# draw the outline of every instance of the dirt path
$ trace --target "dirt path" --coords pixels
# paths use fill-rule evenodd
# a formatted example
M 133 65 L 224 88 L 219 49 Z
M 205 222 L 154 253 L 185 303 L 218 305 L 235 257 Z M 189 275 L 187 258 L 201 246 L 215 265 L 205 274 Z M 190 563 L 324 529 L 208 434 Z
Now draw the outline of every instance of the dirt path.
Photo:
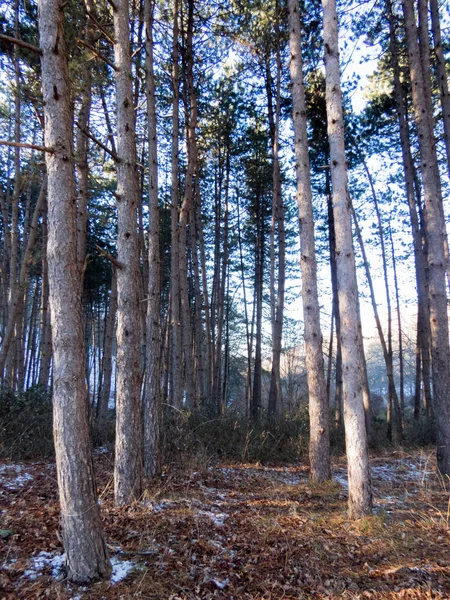
M 371 460 L 375 501 L 374 516 L 355 523 L 346 520 L 347 481 L 344 461 L 337 461 L 334 469 L 335 481 L 324 486 L 310 486 L 306 467 L 263 467 L 256 465 L 222 465 L 186 475 L 171 475 L 149 485 L 141 502 L 119 510 L 113 507 L 111 486 L 112 458 L 108 455 L 97 456 L 102 512 L 114 567 L 113 579 L 87 588 L 70 587 L 64 582 L 62 548 L 57 536 L 58 511 L 54 465 L 48 463 L 0 464 L 0 530 L 8 530 L 0 541 L 0 598 L 50 598 L 82 600 L 146 598 L 155 600 L 209 598 L 262 599 L 327 598 L 450 598 L 450 532 L 448 495 L 434 473 L 434 458 L 426 453 L 410 455 L 398 453 Z

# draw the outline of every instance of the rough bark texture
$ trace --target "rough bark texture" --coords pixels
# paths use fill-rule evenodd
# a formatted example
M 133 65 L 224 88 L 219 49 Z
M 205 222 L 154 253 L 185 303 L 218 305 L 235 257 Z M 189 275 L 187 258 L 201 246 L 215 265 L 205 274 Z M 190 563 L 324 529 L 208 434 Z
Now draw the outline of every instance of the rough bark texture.
M 343 380 L 344 416 L 349 487 L 349 518 L 359 518 L 370 513 L 372 508 L 372 498 L 368 459 L 367 440 L 362 392 L 362 369 L 357 322 L 358 306 L 354 253 L 352 240 L 351 217 L 347 185 L 347 167 L 345 153 L 343 116 L 339 66 L 338 30 L 335 0 L 322 0 L 324 15 L 324 29 L 326 85 L 327 123 L 330 151 L 334 217 L 335 223 L 339 306 L 341 321 L 341 337 Z
M 272 365 L 268 404 L 269 417 L 275 416 L 278 411 L 282 411 L 283 399 L 281 377 L 281 362 L 282 340 L 285 288 L 285 260 L 286 249 L 285 230 L 284 207 L 281 184 L 281 169 L 279 157 L 279 131 L 281 104 L 281 67 L 279 21 L 279 5 L 276 1 L 276 21 L 275 25 L 276 45 L 276 84 L 275 115 L 272 106 L 270 64 L 268 60 L 268 73 L 266 79 L 266 85 L 268 93 L 268 109 L 272 148 L 273 170 L 272 220 L 271 237 L 271 309 L 272 331 Z M 277 282 L 275 286 L 275 267 L 276 259 L 275 242 L 277 238 L 278 270 Z
M 326 389 L 320 321 L 320 310 L 318 294 L 311 184 L 307 137 L 305 96 L 303 78 L 300 23 L 297 0 L 289 0 L 290 68 L 292 87 L 294 134 L 294 143 L 296 162 L 297 190 L 297 198 L 300 226 L 302 289 L 306 363 L 309 397 L 310 433 L 310 475 L 312 480 L 320 482 L 331 478 L 329 444 L 329 404 Z
M 76 165 L 78 185 L 77 212 L 77 253 L 80 269 L 83 269 L 86 255 L 88 210 L 89 194 L 88 147 L 89 140 L 86 133 L 88 129 L 92 98 L 92 64 L 88 63 L 87 56 L 84 56 L 85 62 L 82 76 L 83 78 L 83 90 L 80 109 L 78 115 L 78 124 L 79 126 L 76 137 Z M 86 43 L 92 46 L 94 43 L 94 33 L 92 27 L 92 22 L 86 14 L 85 37 Z M 92 9 L 91 0 L 84 0 L 88 9 Z
M 394 78 L 394 91 L 397 114 L 399 122 L 400 139 L 402 152 L 402 160 L 411 225 L 414 250 L 415 267 L 418 302 L 418 342 L 420 351 L 417 356 L 415 403 L 415 417 L 419 418 L 420 388 L 420 373 L 422 369 L 424 385 L 427 391 L 426 396 L 431 399 L 429 378 L 430 368 L 430 336 L 429 304 L 427 295 L 426 276 L 426 264 L 427 260 L 425 248 L 422 247 L 422 237 L 417 208 L 414 178 L 416 171 L 412 155 L 408 129 L 407 114 L 402 92 L 402 86 L 400 76 L 400 68 L 398 60 L 398 45 L 395 30 L 394 18 L 391 1 L 387 0 L 389 31 L 389 41 L 392 58 L 392 66 Z
M 179 267 L 178 265 L 182 329 L 182 340 L 185 369 L 184 384 L 187 404 L 190 408 L 195 405 L 197 399 L 194 372 L 194 361 L 189 290 L 188 271 L 187 236 L 187 228 L 193 207 L 194 193 L 194 178 L 197 168 L 197 150 L 196 141 L 197 111 L 193 77 L 193 38 L 194 0 L 189 0 L 188 6 L 187 27 L 185 46 L 186 76 L 186 126 L 187 164 L 184 195 L 180 211 L 179 228 Z
M 449 336 L 446 285 L 445 228 L 440 181 L 433 131 L 430 126 L 430 116 L 427 112 L 426 88 L 424 84 L 424 77 L 421 67 L 413 0 L 403 0 L 409 67 L 411 78 L 415 120 L 419 137 L 419 146 L 425 205 L 425 230 L 428 249 L 428 292 L 430 307 L 431 346 L 434 407 L 437 429 L 437 450 L 438 468 L 443 476 L 450 475 L 450 375 L 448 367 L 450 360 Z
M 148 198 L 149 206 L 148 273 L 147 345 L 146 358 L 146 368 L 147 378 L 143 400 L 144 406 L 144 465 L 145 475 L 153 477 L 160 472 L 159 441 L 160 415 L 160 405 L 161 335 L 160 312 L 160 269 L 158 179 L 155 88 L 153 62 L 153 18 L 154 4 L 152 0 L 146 0 L 144 7 L 144 18 L 146 30 L 146 89 L 148 122 L 149 156 L 148 160 L 149 170 Z
M 142 487 L 142 441 L 140 395 L 140 319 L 139 296 L 139 250 L 137 230 L 137 211 L 139 199 L 139 183 L 136 158 L 135 119 L 132 89 L 128 4 L 127 0 L 116 0 L 115 4 L 114 17 L 114 29 L 116 42 L 114 49 L 116 72 L 117 138 L 117 151 L 119 159 L 117 166 L 118 192 L 118 260 L 124 267 L 117 272 L 118 306 L 117 338 L 116 439 L 115 468 L 114 478 L 115 500 L 117 505 L 127 504 L 140 497 Z
M 54 153 L 45 153 L 48 178 L 48 265 L 53 341 L 53 407 L 55 448 L 61 511 L 62 538 L 67 558 L 68 578 L 79 583 L 109 576 L 110 568 L 103 536 L 92 463 L 87 416 L 88 412 L 81 307 L 81 282 L 76 253 L 76 198 L 69 82 L 64 41 L 63 14 L 58 0 L 41 0 L 39 20 L 40 44 L 42 51 L 42 84 L 45 120 L 45 145 L 54 149 Z
M 442 46 L 441 32 L 438 0 L 430 0 L 433 38 L 439 89 L 442 112 L 444 131 L 444 140 L 446 149 L 448 173 L 450 177 L 450 97 L 447 76 L 445 59 Z
M 177 408 L 181 408 L 183 395 L 182 384 L 181 333 L 180 310 L 179 265 L 180 248 L 179 237 L 178 165 L 179 139 L 179 68 L 178 63 L 179 59 L 178 42 L 179 31 L 178 20 L 178 0 L 174 0 L 173 32 L 172 77 L 173 95 L 172 136 L 171 185 L 171 264 L 170 287 L 171 317 L 171 342 L 170 346 L 171 354 L 171 402 Z

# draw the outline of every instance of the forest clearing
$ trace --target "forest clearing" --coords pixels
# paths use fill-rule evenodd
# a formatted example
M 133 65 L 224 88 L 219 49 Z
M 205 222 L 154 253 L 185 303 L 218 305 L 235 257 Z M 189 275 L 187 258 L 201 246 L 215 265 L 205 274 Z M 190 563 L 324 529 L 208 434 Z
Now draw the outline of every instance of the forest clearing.
M 58 538 L 59 516 L 55 466 L 53 462 L 3 463 L 0 467 L 0 495 L 2 527 L 11 531 L 0 542 L 0 596 L 2 600 L 44 598 L 63 600 L 200 599 L 291 600 L 312 598 L 379 599 L 444 599 L 450 597 L 450 531 L 448 494 L 436 474 L 433 451 L 397 451 L 370 458 L 375 509 L 373 515 L 354 522 L 346 517 L 347 480 L 345 458 L 335 458 L 333 465 L 334 480 L 323 484 L 310 484 L 307 466 L 264 466 L 246 463 L 203 465 L 196 471 L 166 474 L 158 480 L 148 481 L 141 500 L 125 507 L 115 508 L 112 490 L 113 459 L 109 453 L 96 452 L 95 462 L 105 534 L 114 572 L 110 580 L 85 587 L 67 583 L 62 570 L 62 547 Z
M 186 600 L 217 598 L 240 600 L 292 600 L 296 598 L 450 599 L 450 344 L 449 321 L 450 262 L 448 236 L 450 228 L 450 0 L 3 0 L 0 11 L 0 600 L 43 598 L 62 600 Z

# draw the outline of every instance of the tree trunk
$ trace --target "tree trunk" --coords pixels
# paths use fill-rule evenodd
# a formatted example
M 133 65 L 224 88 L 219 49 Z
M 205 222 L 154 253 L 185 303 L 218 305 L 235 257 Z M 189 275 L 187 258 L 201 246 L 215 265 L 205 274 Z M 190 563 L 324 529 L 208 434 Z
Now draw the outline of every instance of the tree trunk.
M 2 373 L 5 366 L 9 350 L 14 339 L 14 334 L 20 307 L 23 302 L 23 298 L 27 281 L 29 265 L 32 258 L 32 254 L 36 241 L 38 233 L 38 222 L 44 205 L 47 192 L 47 184 L 46 175 L 44 177 L 39 196 L 35 207 L 29 233 L 23 255 L 18 280 L 14 283 L 13 290 L 13 295 L 10 299 L 9 303 L 8 318 L 5 331 L 2 340 L 2 345 L 0 353 L 0 373 Z
M 39 385 L 48 390 L 50 383 L 50 368 L 52 355 L 51 342 L 51 324 L 49 302 L 48 277 L 48 264 L 46 251 L 42 258 L 42 282 L 40 316 L 40 329 L 41 335 L 40 344 Z M 48 211 L 46 203 L 44 211 L 42 226 L 42 242 L 44 249 L 47 245 L 48 237 L 48 219 L 47 215 Z
M 404 382 L 404 367 L 403 346 L 402 325 L 399 290 L 395 251 L 392 230 L 390 228 L 390 236 L 392 260 L 396 303 L 399 352 L 399 363 L 400 395 L 400 409 L 402 421 L 402 427 L 404 430 L 405 424 L 405 405 Z
M 55 150 L 45 155 L 48 180 L 48 243 L 47 247 L 53 341 L 54 378 L 53 395 L 53 421 L 63 543 L 67 559 L 68 577 L 72 582 L 83 583 L 108 576 L 110 572 L 100 517 L 90 447 L 81 308 L 81 281 L 76 252 L 76 200 L 69 79 L 64 38 L 63 12 L 58 0 L 40 0 L 39 26 L 45 123 L 45 145 Z
M 161 402 L 160 396 L 161 390 L 160 376 L 161 370 L 160 358 L 161 354 L 160 291 L 160 251 L 158 185 L 158 169 L 154 69 L 153 64 L 153 20 L 154 4 L 153 0 L 145 0 L 144 11 L 144 18 L 146 30 L 145 44 L 146 48 L 146 85 L 149 149 L 149 186 L 148 193 L 149 199 L 148 288 L 147 339 L 146 373 L 147 377 L 143 401 L 144 405 L 144 463 L 145 475 L 153 477 L 160 472 L 159 437 Z
M 442 46 L 438 0 L 430 0 L 431 10 L 432 31 L 434 43 L 434 51 L 436 59 L 436 63 L 439 89 L 442 112 L 444 131 L 444 138 L 447 160 L 448 173 L 450 177 L 450 97 L 447 76 L 445 59 Z
M 109 309 L 105 319 L 105 325 L 101 379 L 101 386 L 97 408 L 96 423 L 97 435 L 101 444 L 105 444 L 107 440 L 107 423 L 109 403 L 111 393 L 112 373 L 112 355 L 116 322 L 117 308 L 117 273 L 113 267 L 111 282 L 111 288 L 109 304 Z
M 80 267 L 83 274 L 86 256 L 89 189 L 88 150 L 89 139 L 86 133 L 89 128 L 89 121 L 92 98 L 92 64 L 89 64 L 86 53 L 84 57 L 84 66 L 82 76 L 82 95 L 80 109 L 78 115 L 78 129 L 76 139 L 76 166 L 78 185 L 77 212 L 77 254 Z M 94 35 L 91 19 L 86 14 L 85 35 L 85 39 L 86 43 L 92 46 L 94 45 Z M 92 11 L 92 0 L 84 0 L 88 11 Z
M 200 198 L 196 203 L 197 228 L 198 228 L 200 258 L 202 282 L 202 291 L 204 312 L 205 324 L 206 366 L 203 395 L 205 404 L 209 401 L 211 397 L 213 378 L 213 352 L 211 332 L 211 325 L 210 310 L 207 280 L 207 273 L 205 247 L 201 209 Z
M 117 337 L 116 438 L 114 488 L 116 505 L 125 505 L 140 497 L 142 489 L 142 431 L 140 397 L 141 370 L 140 363 L 139 251 L 137 229 L 137 211 L 139 200 L 139 182 L 138 178 L 135 131 L 135 114 L 133 101 L 129 36 L 129 13 L 127 0 L 115 0 L 114 21 L 114 29 L 116 42 L 114 46 L 115 64 L 117 119 L 117 151 L 119 160 L 117 165 L 118 197 L 117 207 L 118 213 L 118 260 L 123 266 L 117 273 L 118 310 Z
M 329 407 L 325 377 L 320 320 L 320 310 L 318 292 L 311 182 L 308 149 L 305 97 L 303 81 L 303 68 L 301 50 L 301 38 L 300 23 L 297 0 L 289 0 L 290 60 L 290 68 L 292 87 L 294 131 L 294 144 L 296 163 L 297 191 L 297 200 L 300 227 L 302 286 L 303 312 L 307 379 L 308 379 L 310 427 L 310 476 L 313 481 L 321 482 L 331 478 L 329 439 Z
M 351 217 L 347 185 L 347 167 L 344 140 L 344 129 L 339 64 L 337 13 L 335 0 L 322 0 L 324 15 L 327 123 L 330 151 L 336 245 L 338 289 L 341 324 L 341 339 L 343 374 L 344 417 L 348 466 L 349 496 L 349 516 L 354 520 L 372 512 L 372 500 L 364 410 L 362 394 L 362 369 L 357 322 L 358 304 L 354 253 L 352 239 Z
M 190 304 L 188 282 L 187 228 L 190 218 L 190 214 L 193 209 L 194 191 L 194 177 L 197 171 L 197 152 L 196 137 L 197 118 L 196 93 L 194 88 L 193 73 L 194 58 L 193 53 L 193 34 L 194 0 L 188 0 L 188 6 L 187 27 L 185 44 L 186 76 L 186 126 L 187 164 L 184 196 L 180 210 L 179 233 L 179 277 L 181 312 L 182 330 L 182 340 L 185 368 L 185 388 L 187 405 L 192 408 L 196 403 L 196 389 L 194 375 L 194 362 Z
M 417 177 L 410 144 L 407 117 L 407 111 L 403 97 L 398 56 L 398 45 L 395 30 L 395 24 L 391 0 L 387 0 L 389 28 L 389 41 L 392 58 L 392 66 L 394 78 L 394 90 L 397 113 L 399 124 L 403 167 L 413 240 L 417 291 L 418 297 L 418 316 L 417 327 L 420 352 L 417 364 L 422 364 L 422 368 L 418 370 L 416 377 L 420 377 L 421 371 L 427 398 L 431 401 L 430 368 L 430 340 L 431 336 L 430 325 L 429 303 L 427 295 L 427 277 L 426 273 L 427 253 L 426 247 L 423 247 L 421 229 L 417 209 L 420 204 L 416 199 L 415 184 Z M 416 393 L 420 392 L 420 378 L 416 385 Z M 417 407 L 414 414 L 418 418 Z
M 229 140 L 227 140 L 226 154 L 225 159 L 225 188 L 224 192 L 223 229 L 223 255 L 220 262 L 220 251 L 216 252 L 216 257 L 218 262 L 217 277 L 216 297 L 217 313 L 217 324 L 214 360 L 213 399 L 217 413 L 220 414 L 222 409 L 222 357 L 223 353 L 222 348 L 225 306 L 225 298 L 228 264 L 228 260 L 229 242 L 228 238 L 229 232 L 229 190 L 230 168 L 230 157 Z M 218 211 L 219 233 L 220 231 L 220 196 L 219 194 Z M 220 247 L 220 233 L 219 235 L 219 249 Z
M 264 251 L 264 234 L 263 211 L 262 207 L 263 199 L 258 191 L 256 199 L 256 236 L 255 259 L 255 302 L 256 322 L 255 345 L 255 358 L 252 396 L 250 408 L 250 415 L 254 425 L 260 421 L 262 404 L 262 313 L 263 291 Z
M 180 303 L 179 270 L 180 247 L 179 236 L 179 203 L 178 199 L 179 137 L 179 56 L 178 45 L 179 41 L 178 10 L 178 0 L 174 0 L 173 31 L 172 77 L 173 95 L 172 138 L 171 183 L 171 269 L 170 282 L 171 314 L 171 390 L 172 404 L 179 409 L 182 405 L 183 396 L 182 383 L 182 353 Z
M 247 352 L 246 388 L 245 389 L 245 413 L 247 417 L 251 399 L 251 378 L 252 356 L 252 338 L 250 334 L 249 325 L 247 299 L 245 280 L 245 275 L 243 255 L 240 219 L 240 209 L 238 191 L 237 193 L 236 199 L 237 207 L 237 224 L 238 242 L 240 258 L 240 264 L 241 278 L 243 290 L 244 316 L 246 332 Z
M 411 78 L 415 119 L 419 137 L 419 146 L 425 205 L 425 230 L 428 249 L 428 288 L 430 311 L 432 372 L 434 399 L 434 407 L 437 429 L 437 451 L 438 467 L 443 477 L 450 474 L 450 374 L 448 368 L 450 357 L 446 283 L 445 228 L 440 180 L 433 132 L 430 128 L 430 117 L 427 113 L 427 103 L 425 95 L 424 76 L 421 67 L 414 12 L 413 0 L 403 0 L 409 67 Z
M 391 399 L 394 410 L 394 422 L 397 441 L 401 441 L 403 438 L 402 414 L 394 378 L 392 339 L 392 312 L 388 273 L 386 248 L 380 210 L 373 180 L 370 172 L 364 157 L 357 147 L 356 149 L 367 175 L 374 203 L 379 238 L 380 242 L 384 283 L 385 291 L 388 323 L 387 344 L 378 314 L 377 305 L 374 290 L 371 279 L 369 263 L 365 252 L 363 240 L 356 217 L 356 213 L 352 205 L 352 212 L 360 246 L 364 261 L 364 265 L 370 290 L 372 304 L 385 362 L 388 381 L 388 393 Z
M 281 185 L 281 170 L 279 158 L 279 128 L 281 105 L 281 66 L 279 28 L 279 8 L 278 1 L 276 1 L 275 33 L 276 37 L 276 85 L 275 114 L 273 114 L 271 93 L 268 93 L 270 129 L 271 133 L 273 168 L 272 222 L 271 237 L 271 272 L 272 338 L 272 366 L 268 405 L 268 417 L 273 417 L 281 410 L 282 404 L 281 362 L 282 340 L 285 287 L 285 249 L 286 245 L 285 236 L 284 209 Z M 277 283 L 275 291 L 275 247 L 276 233 L 278 241 L 277 247 L 278 253 L 278 272 Z M 271 91 L 270 63 L 266 85 Z

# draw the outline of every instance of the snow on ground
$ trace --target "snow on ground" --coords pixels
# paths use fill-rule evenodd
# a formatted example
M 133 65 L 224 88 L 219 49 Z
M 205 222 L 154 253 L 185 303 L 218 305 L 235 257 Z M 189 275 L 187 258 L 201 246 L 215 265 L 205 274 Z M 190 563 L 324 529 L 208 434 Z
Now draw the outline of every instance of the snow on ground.
M 125 579 L 129 574 L 137 565 L 132 561 L 124 561 L 120 560 L 117 556 L 113 556 L 111 559 L 112 572 L 111 579 L 111 583 L 115 584 Z
M 44 570 L 51 570 L 52 577 L 56 579 L 62 578 L 65 565 L 65 554 L 59 554 L 42 551 L 37 555 L 32 557 L 30 567 L 24 571 L 23 576 L 32 580 L 36 579 L 41 575 Z
M 429 482 L 430 478 L 434 475 L 433 471 L 429 469 L 428 460 L 422 456 L 416 463 L 411 460 L 400 460 L 393 462 L 370 466 L 370 470 L 372 482 L 375 486 L 386 484 L 391 484 L 398 489 L 399 496 L 405 493 L 405 489 L 409 483 L 424 486 Z M 348 490 L 348 480 L 347 469 L 343 468 L 338 468 L 334 470 L 333 477 L 345 490 Z M 399 498 L 390 498 L 393 502 L 397 502 Z M 385 497 L 383 499 L 389 502 L 389 498 Z
M 60 554 L 42 551 L 40 553 L 32 557 L 29 568 L 24 571 L 23 577 L 33 580 L 35 580 L 42 575 L 44 571 L 50 571 L 53 578 L 57 580 L 64 578 L 66 559 L 65 554 Z M 112 556 L 111 559 L 112 572 L 110 582 L 115 584 L 125 579 L 136 566 L 133 561 L 123 560 L 116 556 Z
M 207 517 L 218 527 L 222 527 L 224 526 L 224 522 L 228 515 L 224 513 L 216 513 L 209 511 L 200 510 L 198 513 L 199 516 L 203 516 Z
M 8 490 L 16 490 L 25 486 L 29 482 L 33 480 L 33 476 L 24 470 L 26 466 L 19 464 L 6 464 L 0 466 L 0 484 Z

